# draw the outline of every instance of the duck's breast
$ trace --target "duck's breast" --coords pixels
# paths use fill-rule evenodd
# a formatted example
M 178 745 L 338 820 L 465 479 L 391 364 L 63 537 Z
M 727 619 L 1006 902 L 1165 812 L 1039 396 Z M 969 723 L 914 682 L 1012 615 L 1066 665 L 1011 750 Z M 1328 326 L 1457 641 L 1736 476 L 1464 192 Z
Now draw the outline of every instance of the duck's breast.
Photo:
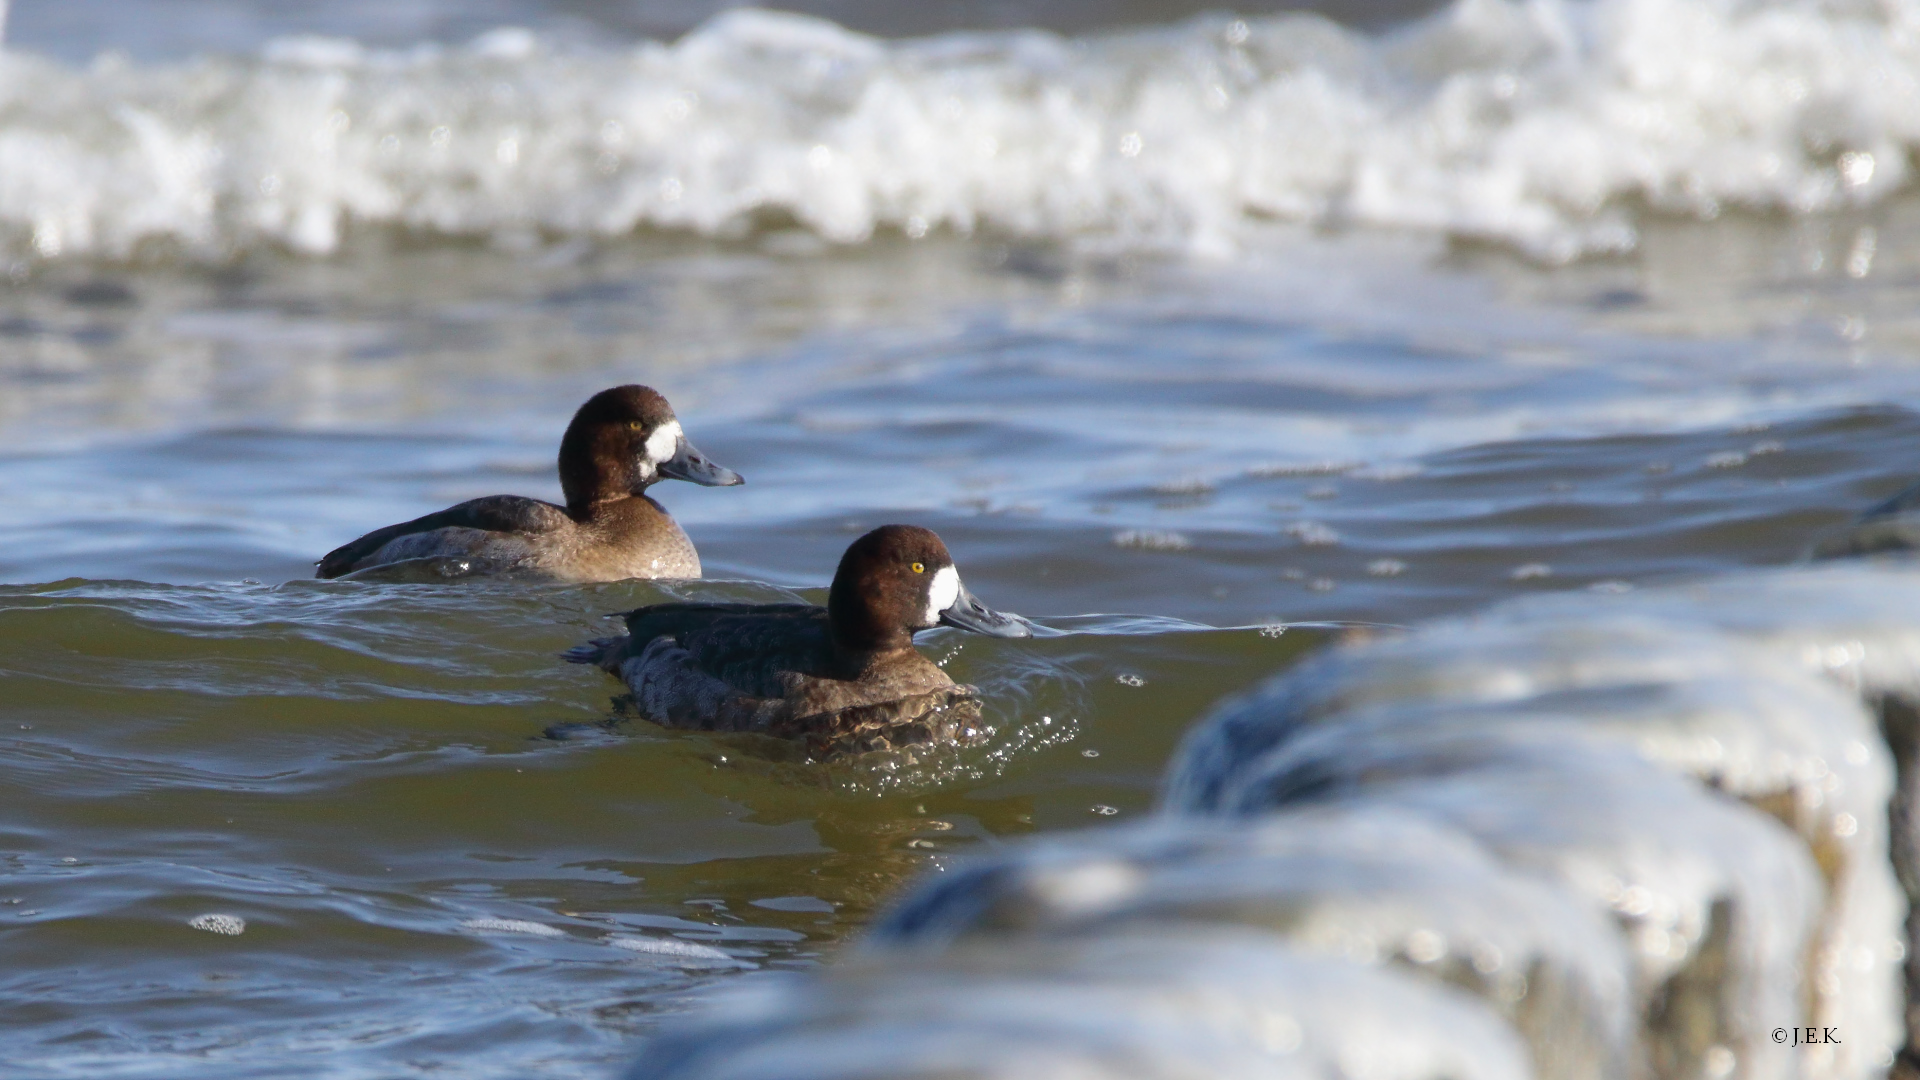
M 606 581 L 633 578 L 701 578 L 702 568 L 696 549 L 682 528 L 658 503 L 642 495 L 603 512 L 603 519 L 579 529 L 568 544 L 552 553 L 544 565 L 557 576 L 576 581 Z

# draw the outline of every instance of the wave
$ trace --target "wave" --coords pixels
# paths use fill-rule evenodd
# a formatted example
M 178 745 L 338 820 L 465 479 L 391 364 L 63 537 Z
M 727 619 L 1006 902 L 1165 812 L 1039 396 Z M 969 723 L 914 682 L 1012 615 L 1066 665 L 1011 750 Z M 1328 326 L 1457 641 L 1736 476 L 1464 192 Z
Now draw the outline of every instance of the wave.
M 727 12 L 677 42 L 587 49 L 504 28 L 460 46 L 377 51 L 340 39 L 279 39 L 256 55 L 140 65 L 108 53 L 81 70 L 19 52 L 0 56 L 0 244 L 16 262 L 82 257 L 223 259 L 265 246 L 326 255 L 357 225 L 455 238 L 606 237 L 655 228 L 726 237 L 797 224 L 834 243 L 859 244 L 879 232 L 993 234 L 1140 249 L 1230 253 L 1261 220 L 1416 229 L 1505 243 L 1548 261 L 1632 248 L 1647 211 L 1713 216 L 1729 208 L 1807 214 L 1875 201 L 1907 185 L 1920 135 L 1920 0 L 1748 3 L 1735 0 L 1460 0 L 1432 17 L 1382 35 L 1366 35 L 1304 13 L 1257 19 L 1208 18 L 1170 27 L 1069 40 L 1035 30 L 883 42 L 810 17 L 750 10 Z

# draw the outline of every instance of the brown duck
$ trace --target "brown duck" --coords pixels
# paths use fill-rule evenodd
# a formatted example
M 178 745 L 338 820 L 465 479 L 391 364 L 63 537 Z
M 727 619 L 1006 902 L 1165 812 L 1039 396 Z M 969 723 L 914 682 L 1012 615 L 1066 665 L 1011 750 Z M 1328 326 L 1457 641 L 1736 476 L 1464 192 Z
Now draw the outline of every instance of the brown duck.
M 697 578 L 702 574 L 699 558 L 687 535 L 660 504 L 645 494 L 647 487 L 667 477 L 709 486 L 743 484 L 741 476 L 708 460 L 687 439 L 667 400 L 647 386 L 626 385 L 599 392 L 579 408 L 562 438 L 558 463 L 565 506 L 521 496 L 503 495 L 478 498 L 416 519 L 376 530 L 330 552 L 318 563 L 317 578 L 334 578 L 368 568 L 419 559 L 453 557 L 471 561 L 473 572 L 531 574 L 559 581 L 590 582 L 640 578 Z
M 842 556 L 824 608 L 810 604 L 670 603 L 644 607 L 625 615 L 629 635 L 597 641 L 567 652 L 567 660 L 598 665 L 629 685 L 641 715 L 665 726 L 800 738 L 816 757 L 946 739 L 978 720 L 977 691 L 954 681 L 913 647 L 913 634 L 940 624 L 1003 638 L 1031 636 L 1021 619 L 990 610 L 968 593 L 943 542 L 932 531 L 914 526 L 888 524 L 856 540 Z

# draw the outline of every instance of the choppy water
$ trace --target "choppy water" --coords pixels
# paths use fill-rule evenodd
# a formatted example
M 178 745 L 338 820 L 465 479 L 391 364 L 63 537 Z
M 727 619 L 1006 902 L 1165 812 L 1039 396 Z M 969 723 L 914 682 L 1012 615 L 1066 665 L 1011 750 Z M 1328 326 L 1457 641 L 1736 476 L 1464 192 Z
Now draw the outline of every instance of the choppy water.
M 271 5 L 204 17 L 224 34 L 200 60 L 146 7 L 120 23 L 16 3 L 15 42 L 56 58 L 0 56 L 0 226 L 11 268 L 0 314 L 0 815 L 0 1060 L 28 1076 L 329 1074 L 602 1075 L 663 1015 L 746 970 L 811 965 L 861 928 L 905 878 L 998 838 L 1141 815 L 1180 733 L 1199 711 L 1358 624 L 1404 625 L 1530 592 L 1635 586 L 1797 558 L 1820 532 L 1913 479 L 1920 422 L 1920 206 L 1901 194 L 1913 142 L 1911 10 L 1602 3 L 1585 6 L 1462 4 L 1436 21 L 1375 35 L 1297 16 L 1222 18 L 1069 39 L 1021 33 L 883 43 L 824 25 L 736 14 L 670 46 L 624 46 L 592 8 L 501 6 L 535 33 L 492 33 L 430 6 L 343 7 L 316 25 Z M 854 534 L 893 519 L 937 528 L 983 599 L 1062 631 L 1027 643 L 928 635 L 927 650 L 988 692 L 996 734 L 979 748 L 828 771 L 752 747 L 625 723 L 555 741 L 546 729 L 608 719 L 613 685 L 554 656 L 650 598 L 818 588 Z M 367 529 L 493 491 L 553 496 L 556 436 L 585 395 L 622 380 L 660 387 L 705 451 L 749 478 L 742 489 L 657 488 L 703 551 L 710 583 L 572 588 L 307 582 L 315 557 Z M 1649 29 L 1683 16 L 1704 45 L 1683 54 L 1652 49 Z M 244 918 L 239 936 L 194 928 L 208 913 Z M 303 27 L 368 43 L 278 38 Z

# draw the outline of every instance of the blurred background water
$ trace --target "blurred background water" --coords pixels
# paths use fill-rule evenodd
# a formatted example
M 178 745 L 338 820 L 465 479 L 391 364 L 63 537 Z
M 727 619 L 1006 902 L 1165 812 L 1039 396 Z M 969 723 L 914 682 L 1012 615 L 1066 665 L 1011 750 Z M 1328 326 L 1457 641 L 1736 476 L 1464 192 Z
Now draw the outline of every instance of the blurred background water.
M 1358 624 L 1403 625 L 1526 592 L 1633 587 L 1800 557 L 1815 536 L 1913 479 L 1920 400 L 1920 202 L 1907 190 L 1920 133 L 1920 5 L 1662 0 L 1244 5 L 1235 13 L 1181 0 L 802 4 L 786 15 L 697 3 L 15 0 L 0 61 L 0 715 L 6 796 L 0 822 L 0 1060 L 16 1075 L 602 1076 L 660 1018 L 752 970 L 813 965 L 866 923 L 897 883 L 973 846 L 1144 813 L 1176 737 L 1202 709 Z M 938 529 L 982 598 L 1060 631 L 1028 643 L 928 635 L 928 651 L 989 694 L 995 735 L 981 748 L 821 768 L 764 747 L 668 733 L 630 719 L 585 740 L 544 739 L 549 725 L 612 718 L 610 682 L 554 658 L 621 609 L 664 596 L 818 595 L 845 542 L 895 519 Z M 663 390 L 703 449 L 749 478 L 742 489 L 656 488 L 702 550 L 709 582 L 581 587 L 310 583 L 313 560 L 363 531 L 484 493 L 557 494 L 552 455 L 571 409 L 597 388 L 636 380 Z M 194 927 L 207 913 L 244 918 L 239 936 Z

